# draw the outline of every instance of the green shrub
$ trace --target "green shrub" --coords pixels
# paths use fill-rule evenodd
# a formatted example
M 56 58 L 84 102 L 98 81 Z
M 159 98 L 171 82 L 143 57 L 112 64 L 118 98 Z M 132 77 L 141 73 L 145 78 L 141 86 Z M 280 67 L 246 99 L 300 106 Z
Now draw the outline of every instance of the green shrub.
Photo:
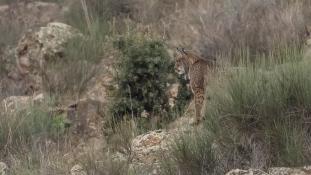
M 159 41 L 142 38 L 128 37 L 130 38 L 122 38 L 115 42 L 116 47 L 121 51 L 123 55 L 120 61 L 118 72 L 118 76 L 115 78 L 118 84 L 118 88 L 115 94 L 116 96 L 114 104 L 111 108 L 113 116 L 117 119 L 122 119 L 125 115 L 137 117 L 144 111 L 148 112 L 152 116 L 168 112 L 168 99 L 165 93 L 168 80 L 169 73 L 171 73 L 170 66 L 172 64 L 166 51 L 163 43 Z

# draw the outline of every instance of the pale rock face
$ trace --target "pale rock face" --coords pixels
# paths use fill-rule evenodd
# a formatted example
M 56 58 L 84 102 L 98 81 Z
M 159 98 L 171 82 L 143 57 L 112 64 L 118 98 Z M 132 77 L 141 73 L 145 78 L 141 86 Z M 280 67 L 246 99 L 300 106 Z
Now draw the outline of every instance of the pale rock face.
M 72 175 L 87 175 L 86 171 L 84 170 L 82 166 L 77 164 L 78 165 L 75 165 L 71 168 L 70 173 Z
M 168 151 L 169 144 L 173 141 L 173 139 L 172 134 L 166 131 L 160 130 L 156 130 L 158 131 L 152 131 L 142 135 L 138 136 L 132 140 L 132 149 L 134 157 L 133 158 L 133 163 L 138 164 L 151 165 L 157 163 L 159 163 L 161 156 Z
M 0 162 L 0 175 L 6 175 L 8 170 L 8 166 L 3 162 Z
M 0 109 L 5 112 L 8 113 L 10 113 L 26 109 L 32 105 L 35 104 L 39 104 L 43 102 L 44 98 L 43 94 L 39 94 L 35 96 L 11 96 L 6 98 L 0 102 Z
M 30 77 L 34 80 L 35 84 L 33 87 L 36 87 L 36 90 L 40 90 L 42 88 L 43 80 L 42 76 L 44 75 L 46 79 L 52 79 L 55 73 L 49 72 L 47 69 L 48 62 L 59 59 L 61 59 L 61 56 L 64 50 L 64 44 L 68 42 L 71 38 L 76 37 L 82 36 L 82 34 L 72 27 L 68 25 L 61 23 L 53 22 L 55 23 L 50 23 L 45 27 L 41 27 L 39 31 L 36 32 L 30 31 L 23 36 L 19 41 L 16 49 L 16 53 L 17 65 L 19 73 L 24 77 Z
M 170 107 L 174 107 L 176 103 L 176 101 L 179 91 L 180 84 L 179 83 L 175 83 L 171 85 L 168 90 L 169 103 Z
M 311 173 L 311 167 L 292 168 L 279 167 L 275 167 L 277 168 L 269 168 L 267 172 L 260 170 L 255 169 L 243 170 L 238 169 L 232 170 L 225 175 L 310 175 Z
M 268 174 L 260 170 L 251 169 L 249 170 L 233 169 L 235 170 L 231 170 L 230 172 L 226 173 L 226 175 L 268 175 Z

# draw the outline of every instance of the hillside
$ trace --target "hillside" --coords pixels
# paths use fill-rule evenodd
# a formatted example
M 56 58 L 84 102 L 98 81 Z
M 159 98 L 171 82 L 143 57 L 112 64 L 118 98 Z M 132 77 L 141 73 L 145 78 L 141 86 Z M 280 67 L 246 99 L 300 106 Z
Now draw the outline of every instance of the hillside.
M 123 0 L 0 0 L 0 175 L 175 175 L 311 175 L 311 127 L 310 122 L 311 106 L 310 49 L 311 15 L 311 1 L 305 0 Z M 192 80 L 197 77 L 190 75 L 192 62 L 182 63 L 185 74 L 179 74 L 175 62 L 183 54 L 190 57 L 188 53 L 192 53 L 203 62 L 215 59 L 201 75 L 205 74 L 208 82 L 204 85 L 203 122 L 195 124 L 196 107 Z

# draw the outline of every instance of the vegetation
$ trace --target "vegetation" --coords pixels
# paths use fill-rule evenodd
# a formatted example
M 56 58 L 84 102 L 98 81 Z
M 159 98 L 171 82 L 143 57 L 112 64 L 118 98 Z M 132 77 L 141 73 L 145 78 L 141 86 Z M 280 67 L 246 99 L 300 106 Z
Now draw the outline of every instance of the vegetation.
M 1 149 L 0 153 L 2 156 L 11 153 L 22 153 L 26 148 L 26 150 L 33 146 L 34 146 L 35 142 L 39 143 L 47 138 L 57 140 L 64 135 L 65 129 L 64 122 L 60 116 L 51 116 L 48 111 L 46 106 L 41 105 L 39 106 L 34 106 L 30 105 L 24 109 L 17 109 L 13 112 L 5 111 L 1 111 L 0 114 L 1 118 L 0 123 L 1 128 L 0 131 L 0 143 Z
M 175 165 L 179 168 L 176 171 L 186 174 L 221 174 L 236 167 L 245 168 L 264 168 L 276 166 L 300 166 L 311 163 L 310 157 L 309 144 L 310 137 L 309 135 L 310 127 L 307 123 L 309 118 L 311 97 L 309 93 L 311 89 L 311 79 L 307 76 L 310 72 L 310 62 L 302 59 L 302 54 L 298 51 L 289 51 L 282 59 L 291 61 L 279 65 L 271 63 L 267 64 L 256 63 L 251 66 L 241 66 L 225 78 L 219 79 L 210 86 L 210 93 L 211 99 L 206 106 L 208 112 L 205 115 L 204 129 L 196 133 L 191 133 L 191 137 L 186 135 L 176 139 L 176 143 L 173 147 Z M 281 59 L 272 57 L 268 59 L 276 60 Z
M 175 139 L 175 143 L 171 147 L 172 155 L 165 157 L 161 172 L 165 174 L 223 174 L 232 168 L 258 168 L 263 169 L 273 166 L 300 166 L 311 164 L 310 138 L 311 89 L 310 66 L 311 62 L 303 58 L 303 54 L 305 25 L 310 23 L 311 0 L 272 0 L 268 1 L 256 0 L 249 1 L 245 0 L 198 0 L 194 1 L 166 0 L 156 0 L 151 3 L 145 0 L 86 0 L 71 4 L 64 18 L 65 22 L 77 28 L 83 33 L 83 37 L 74 38 L 65 45 L 65 52 L 48 64 L 47 70 L 55 73 L 55 77 L 43 77 L 46 83 L 43 90 L 56 99 L 60 106 L 64 99 L 70 98 L 77 99 L 83 96 L 88 86 L 98 72 L 98 66 L 105 59 L 111 59 L 111 51 L 119 51 L 118 56 L 112 58 L 117 60 L 115 79 L 116 86 L 113 90 L 109 115 L 104 117 L 116 119 L 109 122 L 107 141 L 109 151 L 94 152 L 90 151 L 79 161 L 89 174 L 133 174 L 129 165 L 132 152 L 130 142 L 142 130 L 141 113 L 150 114 L 148 119 L 159 116 L 159 125 L 164 126 L 175 117 L 181 115 L 191 98 L 191 93 L 187 88 L 187 81 L 174 75 L 172 60 L 167 50 L 181 45 L 198 51 L 203 56 L 216 56 L 220 66 L 208 85 L 205 119 L 202 129 L 184 133 Z M 50 108 L 56 104 L 47 104 L 35 105 L 10 113 L 0 112 L 0 149 L 1 160 L 10 164 L 10 174 L 67 174 L 72 165 L 67 163 L 64 157 L 68 150 L 72 150 L 66 131 L 64 117 L 50 112 Z M 0 79 L 9 72 L 7 64 L 14 62 L 14 56 L 2 54 L 7 46 L 15 45 L 23 30 L 23 24 L 0 25 L 0 33 L 6 33 L 0 39 Z M 181 84 L 176 106 L 170 110 L 166 93 L 167 85 L 177 81 Z M 130 157 L 123 161 L 117 161 L 110 155 L 110 151 L 122 152 Z M 0 0 L 0 4 L 18 2 L 15 0 Z M 57 0 L 46 0 L 46 2 L 64 3 Z
M 51 59 L 47 66 L 47 69 L 52 72 L 55 72 L 53 76 L 49 75 L 42 76 L 45 83 L 43 89 L 52 96 L 60 97 L 68 95 L 78 98 L 85 90 L 90 80 L 96 75 L 97 71 L 97 66 L 105 54 L 105 38 L 106 33 L 100 25 L 101 24 L 93 23 L 91 33 L 82 37 L 78 36 L 70 40 L 66 45 L 64 49 L 65 53 L 58 58 Z
M 112 107 L 112 113 L 115 119 L 121 119 L 125 115 L 135 117 L 140 116 L 144 110 L 152 116 L 163 114 L 168 111 L 168 100 L 165 92 L 168 81 L 168 76 L 171 72 L 170 68 L 172 63 L 170 62 L 169 57 L 162 42 L 153 40 L 148 40 L 144 38 L 138 38 L 132 37 L 130 38 L 122 38 L 116 42 L 116 46 L 123 54 L 120 64 L 116 81 L 117 81 L 118 87 L 116 94 L 115 104 Z

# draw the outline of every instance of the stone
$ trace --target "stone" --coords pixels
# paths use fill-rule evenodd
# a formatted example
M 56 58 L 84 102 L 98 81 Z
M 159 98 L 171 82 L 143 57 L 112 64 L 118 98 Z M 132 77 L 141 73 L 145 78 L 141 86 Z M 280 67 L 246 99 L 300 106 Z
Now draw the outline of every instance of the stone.
M 70 173 L 72 175 L 87 175 L 87 173 L 83 168 L 82 166 L 77 164 L 78 165 L 75 165 L 71 168 Z
M 270 175 L 310 175 L 311 173 L 311 167 L 292 168 L 280 167 L 274 167 L 276 168 L 271 168 L 268 170 L 269 174 Z
M 169 145 L 173 140 L 172 134 L 166 131 L 162 130 L 158 130 L 154 131 L 151 131 L 145 134 L 135 137 L 132 142 L 133 159 L 133 163 L 138 164 L 151 165 L 159 162 L 161 158 L 169 149 Z
M 27 109 L 30 105 L 31 107 L 32 101 L 30 96 L 10 96 L 12 97 L 5 98 L 1 103 L 1 108 L 2 108 L 4 112 L 9 113 L 16 112 L 14 111 L 19 111 L 25 109 Z
M 283 167 L 279 167 L 269 168 L 267 172 L 261 170 L 255 169 L 244 170 L 238 169 L 232 170 L 225 175 L 310 175 L 311 173 L 311 168 L 310 166 L 308 167 L 293 168 Z
M 231 172 L 226 173 L 226 175 L 268 175 L 268 174 L 260 170 L 253 169 L 245 170 L 238 169 L 234 169 L 234 170 L 229 171 Z
M 167 94 L 168 94 L 169 104 L 172 109 L 175 106 L 177 97 L 178 96 L 180 84 L 179 83 L 175 83 L 171 85 L 170 84 Z
M 64 46 L 71 38 L 83 36 L 80 32 L 72 27 L 66 24 L 55 22 L 54 23 L 50 23 L 45 27 L 41 27 L 38 32 L 28 31 L 19 41 L 16 50 L 16 55 L 17 65 L 18 71 L 21 77 L 30 77 L 35 82 L 33 87 L 36 87 L 35 91 L 42 89 L 43 85 L 49 83 L 48 81 L 54 79 L 56 73 L 47 69 L 47 65 L 51 62 L 58 60 L 61 60 L 64 50 Z
M 12 96 L 8 97 L 1 101 L 0 105 L 0 109 L 5 112 L 10 113 L 23 110 L 26 109 L 32 105 L 37 104 L 39 104 L 43 102 L 44 98 L 43 94 L 39 94 L 36 96 Z
M 6 175 L 8 170 L 8 166 L 3 162 L 0 162 L 0 175 Z

